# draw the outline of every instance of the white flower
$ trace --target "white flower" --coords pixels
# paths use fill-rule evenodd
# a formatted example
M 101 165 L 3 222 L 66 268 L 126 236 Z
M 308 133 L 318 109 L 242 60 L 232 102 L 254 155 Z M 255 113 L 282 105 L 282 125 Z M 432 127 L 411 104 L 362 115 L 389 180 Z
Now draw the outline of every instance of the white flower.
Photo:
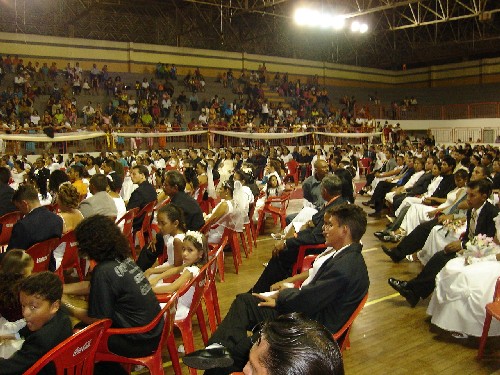
M 187 231 L 186 234 L 186 236 L 191 236 L 189 237 L 195 238 L 196 242 L 203 246 L 203 234 L 197 231 Z

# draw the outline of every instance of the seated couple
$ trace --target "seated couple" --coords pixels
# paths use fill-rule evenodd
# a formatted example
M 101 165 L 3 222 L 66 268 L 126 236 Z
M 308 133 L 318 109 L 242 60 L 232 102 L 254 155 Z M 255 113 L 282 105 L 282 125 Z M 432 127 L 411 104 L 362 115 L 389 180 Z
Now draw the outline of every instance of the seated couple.
M 209 341 L 207 349 L 191 353 L 184 357 L 184 363 L 191 367 L 209 370 L 205 374 L 228 374 L 234 371 L 241 371 L 249 359 L 252 361 L 252 354 L 257 348 L 252 349 L 252 340 L 246 333 L 263 321 L 275 319 L 280 315 L 295 312 L 299 312 L 325 326 L 330 333 L 338 331 L 345 323 L 356 309 L 368 291 L 369 283 L 368 273 L 361 251 L 362 246 L 359 242 L 365 232 L 367 223 L 366 214 L 359 206 L 343 204 L 332 208 L 327 212 L 323 229 L 327 248 L 315 261 L 311 269 L 300 274 L 286 279 L 274 284 L 272 293 L 244 293 L 237 296 L 224 319 Z M 288 283 L 303 281 L 300 289 L 290 288 Z

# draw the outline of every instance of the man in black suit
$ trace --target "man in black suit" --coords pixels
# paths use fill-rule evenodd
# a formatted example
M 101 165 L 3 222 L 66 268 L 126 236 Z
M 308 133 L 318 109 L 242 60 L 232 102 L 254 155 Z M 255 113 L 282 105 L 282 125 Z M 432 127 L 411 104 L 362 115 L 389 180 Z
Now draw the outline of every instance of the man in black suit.
M 171 170 L 166 173 L 165 180 L 163 188 L 165 193 L 171 198 L 170 203 L 174 204 L 183 210 L 186 226 L 188 230 L 199 230 L 204 224 L 203 213 L 198 203 L 192 197 L 185 193 L 186 182 L 184 176 L 178 171 Z
M 12 199 L 16 207 L 25 216 L 14 225 L 8 246 L 7 251 L 14 249 L 22 249 L 26 250 L 34 244 L 53 238 L 61 237 L 63 228 L 63 221 L 60 216 L 56 215 L 40 204 L 37 191 L 33 185 L 21 185 L 14 195 Z
M 209 341 L 210 346 L 206 349 L 188 354 L 183 359 L 184 363 L 193 368 L 210 369 L 205 375 L 228 374 L 234 371 L 241 371 L 247 360 L 252 344 L 247 332 L 263 321 L 274 319 L 279 315 L 294 312 L 301 312 L 307 317 L 324 325 L 330 333 L 337 332 L 348 320 L 368 291 L 369 283 L 368 273 L 361 251 L 362 247 L 359 241 L 365 232 L 367 223 L 366 215 L 359 206 L 347 204 L 343 204 L 331 208 L 328 212 L 330 219 L 324 226 L 324 235 L 328 248 L 315 260 L 323 262 L 317 270 L 312 269 L 285 280 L 275 286 L 275 294 L 268 295 L 243 293 L 237 296 L 224 319 Z M 304 281 L 300 289 L 290 288 L 287 283 Z
M 466 243 L 479 234 L 483 234 L 489 237 L 494 237 L 496 232 L 494 220 L 500 210 L 487 200 L 491 193 L 492 187 L 491 182 L 485 179 L 470 182 L 467 186 L 467 201 L 469 208 L 467 212 L 467 221 L 466 234 L 463 239 L 452 242 L 445 247 L 444 250 L 437 253 L 431 258 L 417 277 L 407 282 L 389 277 L 388 283 L 403 296 L 413 308 L 417 304 L 420 298 L 425 299 L 432 293 L 435 287 L 435 278 L 448 261 L 456 257 L 456 253 L 466 248 Z
M 136 207 L 140 210 L 150 202 L 157 200 L 156 190 L 148 180 L 149 172 L 147 168 L 143 165 L 137 165 L 132 168 L 131 177 L 133 183 L 139 186 L 132 193 L 126 207 L 129 210 Z M 145 215 L 140 216 L 142 217 L 134 218 L 133 225 L 134 232 L 138 231 L 141 227 Z
M 6 167 L 0 167 L 0 217 L 6 214 L 17 210 L 15 205 L 13 204 L 12 199 L 15 191 L 8 185 L 11 175 L 10 170 Z M 0 229 L 1 231 L 1 224 Z
M 347 200 L 341 196 L 342 190 L 342 181 L 337 175 L 327 175 L 321 180 L 320 190 L 325 202 L 324 206 L 301 228 L 296 237 L 292 237 L 285 240 L 276 241 L 273 252 L 273 256 L 251 291 L 256 293 L 267 292 L 273 284 L 292 275 L 292 268 L 297 259 L 300 245 L 310 245 L 323 244 L 325 240 L 322 227 L 324 222 L 324 215 L 327 210 L 332 207 L 347 202 Z M 306 255 L 322 252 L 319 248 L 315 250 L 309 250 Z
M 434 165 L 437 161 L 435 157 L 430 157 L 426 159 L 425 168 L 425 173 L 417 180 L 413 186 L 407 190 L 402 189 L 402 190 L 394 196 L 393 203 L 393 209 L 394 211 L 398 209 L 404 199 L 409 196 L 413 196 L 420 195 L 425 193 L 433 177 L 432 173 L 432 169 Z

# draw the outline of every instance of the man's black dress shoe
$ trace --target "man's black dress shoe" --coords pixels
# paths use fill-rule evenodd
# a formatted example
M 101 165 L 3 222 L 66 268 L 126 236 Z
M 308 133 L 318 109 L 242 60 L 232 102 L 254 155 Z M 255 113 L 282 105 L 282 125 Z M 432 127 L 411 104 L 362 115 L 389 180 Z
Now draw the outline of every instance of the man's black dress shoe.
M 187 354 L 183 358 L 183 363 L 189 367 L 197 369 L 206 370 L 214 368 L 225 368 L 231 366 L 234 362 L 226 348 L 222 347 L 214 348 L 200 350 Z
M 387 232 L 383 231 L 376 231 L 378 232 L 374 232 L 374 236 L 379 239 L 383 239 L 383 237 L 389 235 Z
M 393 262 L 398 263 L 404 258 L 402 258 L 398 257 L 392 250 L 383 245 L 381 247 L 384 253 L 390 257 Z
M 420 297 L 415 294 L 412 290 L 408 288 L 408 284 L 406 281 L 398 280 L 393 278 L 389 278 L 388 281 L 389 285 L 393 288 L 398 292 L 405 298 L 412 308 L 416 306 L 420 299 Z
M 379 212 L 372 212 L 374 213 L 369 213 L 368 216 L 376 219 L 380 219 L 382 218 L 382 214 Z

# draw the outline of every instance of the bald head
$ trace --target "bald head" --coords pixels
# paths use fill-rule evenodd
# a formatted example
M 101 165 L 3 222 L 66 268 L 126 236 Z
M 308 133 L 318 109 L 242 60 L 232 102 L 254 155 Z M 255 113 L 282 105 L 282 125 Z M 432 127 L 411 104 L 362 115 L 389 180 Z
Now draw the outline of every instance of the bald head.
M 326 161 L 322 159 L 317 159 L 314 164 L 315 172 L 315 176 L 318 181 L 320 181 L 327 175 L 329 171 L 329 167 L 327 162 Z

